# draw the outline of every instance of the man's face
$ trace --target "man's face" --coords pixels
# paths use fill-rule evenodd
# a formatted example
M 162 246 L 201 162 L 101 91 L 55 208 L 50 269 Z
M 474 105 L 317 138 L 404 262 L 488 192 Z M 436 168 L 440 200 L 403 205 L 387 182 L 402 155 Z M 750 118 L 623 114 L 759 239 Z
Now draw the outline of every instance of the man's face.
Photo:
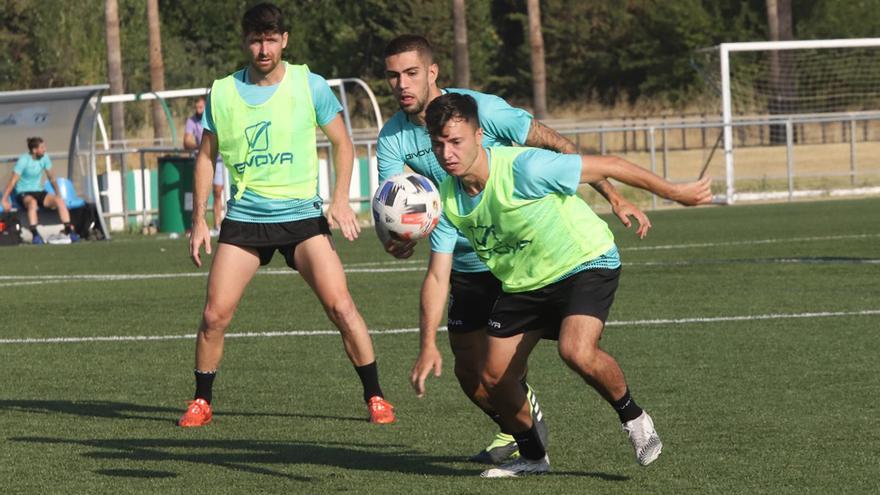
M 195 108 L 195 112 L 196 116 L 202 116 L 204 112 L 205 108 L 205 100 L 201 99 L 196 100 Z
M 278 65 L 281 61 L 282 51 L 286 47 L 288 40 L 288 33 L 262 33 L 260 34 L 252 33 L 245 36 L 244 41 L 245 49 L 249 54 L 251 58 L 251 67 L 265 75 L 271 73 Z
M 410 115 L 421 114 L 427 106 L 430 86 L 436 82 L 438 70 L 437 65 L 425 60 L 415 51 L 409 51 L 387 57 L 385 61 L 385 70 L 386 78 L 394 96 L 398 103 L 401 110 Z
M 34 148 L 32 152 L 37 159 L 41 158 L 45 155 L 46 151 L 46 147 L 45 142 L 41 142 L 36 148 Z
M 473 122 L 454 117 L 447 122 L 439 135 L 431 135 L 432 149 L 438 161 L 444 170 L 451 175 L 459 177 L 468 173 L 476 162 L 478 155 L 481 151 L 482 129 Z

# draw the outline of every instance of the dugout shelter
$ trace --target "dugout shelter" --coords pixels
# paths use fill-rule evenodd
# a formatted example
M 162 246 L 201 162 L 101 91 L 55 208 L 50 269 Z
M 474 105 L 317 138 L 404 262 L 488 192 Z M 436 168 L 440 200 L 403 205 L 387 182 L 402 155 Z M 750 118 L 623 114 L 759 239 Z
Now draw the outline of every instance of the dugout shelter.
M 104 224 L 96 170 L 95 149 L 95 128 L 103 92 L 110 87 L 106 84 L 100 85 L 0 92 L 0 183 L 4 188 L 19 156 L 28 151 L 26 141 L 28 137 L 41 136 L 47 147 L 47 153 L 53 163 L 52 171 L 57 178 L 66 178 L 73 185 L 76 195 L 95 206 L 97 213 L 96 221 L 103 232 L 110 233 Z

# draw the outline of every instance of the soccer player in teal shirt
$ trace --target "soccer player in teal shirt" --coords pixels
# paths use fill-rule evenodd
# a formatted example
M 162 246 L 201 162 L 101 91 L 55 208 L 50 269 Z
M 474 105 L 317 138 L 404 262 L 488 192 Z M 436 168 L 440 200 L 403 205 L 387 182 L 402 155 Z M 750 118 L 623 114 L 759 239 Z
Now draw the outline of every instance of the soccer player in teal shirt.
M 390 42 L 385 49 L 386 77 L 401 109 L 381 129 L 377 144 L 379 182 L 403 172 L 405 165 L 439 185 L 447 175 L 432 152 L 429 136 L 424 124 L 425 109 L 432 100 L 445 93 L 467 94 L 479 102 L 480 122 L 484 129 L 484 144 L 488 146 L 522 144 L 568 153 L 576 153 L 574 144 L 533 118 L 527 111 L 512 107 L 499 97 L 465 89 L 440 89 L 436 83 L 439 68 L 434 61 L 431 45 L 424 37 L 413 35 L 401 35 Z M 485 328 L 489 312 L 500 290 L 500 284 L 479 259 L 463 236 L 456 240 L 447 322 L 450 343 L 455 359 L 455 374 L 465 394 L 494 421 L 498 422 L 497 415 L 489 405 L 479 379 L 479 364 L 485 345 Z M 434 321 L 434 313 L 422 311 L 421 351 L 411 373 L 411 381 L 419 397 L 424 395 L 426 378 L 432 371 L 439 376 L 443 361 L 435 343 L 435 332 L 440 320 Z M 602 181 L 594 185 L 610 202 L 615 213 L 627 227 L 631 215 L 639 222 L 638 235 L 643 237 L 651 225 L 644 213 L 621 197 L 609 182 Z M 497 463 L 516 453 L 517 448 L 513 437 L 501 430 L 487 447 L 470 459 L 477 462 Z M 377 225 L 377 230 L 389 253 L 399 258 L 412 256 L 414 242 L 396 242 Z M 536 418 L 542 417 L 537 400 L 526 385 Z M 422 300 L 422 308 L 430 306 L 430 302 Z
M 0 201 L 3 210 L 7 211 L 11 209 L 9 198 L 13 190 L 17 192 L 16 201 L 27 210 L 28 221 L 34 244 L 43 244 L 44 241 L 38 232 L 38 209 L 43 207 L 57 210 L 64 227 L 63 233 L 69 237 L 72 242 L 78 241 L 79 237 L 73 229 L 70 222 L 70 215 L 64 200 L 58 195 L 45 192 L 42 186 L 42 178 L 44 174 L 56 191 L 61 191 L 52 172 L 52 163 L 46 152 L 46 145 L 41 137 L 32 137 L 27 139 L 29 152 L 21 155 L 15 165 L 11 179 L 6 188 Z
M 332 242 L 328 220 L 339 226 L 344 237 L 353 241 L 361 231 L 349 202 L 349 190 L 354 148 L 339 111 L 341 107 L 326 82 L 302 65 L 289 64 L 281 59 L 289 34 L 283 14 L 277 6 L 263 2 L 247 10 L 242 20 L 242 43 L 250 64 L 244 69 L 214 82 L 204 117 L 204 133 L 195 165 L 193 218 L 189 252 L 196 266 L 202 266 L 201 249 L 211 255 L 211 243 L 205 213 L 219 151 L 229 172 L 232 192 L 209 274 L 206 300 L 196 340 L 195 395 L 177 424 L 183 427 L 200 427 L 213 421 L 213 383 L 223 354 L 225 333 L 246 287 L 261 266 L 269 263 L 276 251 L 283 255 L 288 266 L 297 271 L 314 291 L 330 321 L 340 330 L 344 348 L 360 380 L 371 423 L 384 424 L 396 421 L 392 406 L 384 397 L 379 382 L 375 355 L 368 329 L 349 292 L 342 264 Z M 318 159 L 315 140 L 316 128 L 320 128 L 333 146 L 336 180 L 333 198 L 325 219 L 318 190 Z
M 566 155 L 531 148 L 481 147 L 482 131 L 475 100 L 467 95 L 447 94 L 433 100 L 425 113 L 433 150 L 448 175 L 440 187 L 444 218 L 432 234 L 432 251 L 428 277 L 448 282 L 455 235 L 462 232 L 494 275 L 502 281 L 502 291 L 491 310 L 480 377 L 490 403 L 517 442 L 520 458 L 481 474 L 485 477 L 510 477 L 547 472 L 550 468 L 545 445 L 517 377 L 525 371 L 531 350 L 543 338 L 558 340 L 558 353 L 565 363 L 589 384 L 614 408 L 642 466 L 652 463 L 663 448 L 650 416 L 634 402 L 617 360 L 598 346 L 614 296 L 621 269 L 613 237 L 607 226 L 576 194 L 579 184 L 610 177 L 689 206 L 711 202 L 710 179 L 676 185 L 618 157 Z M 437 302 L 447 287 L 441 285 L 432 292 L 423 293 L 423 301 L 434 301 L 433 314 L 437 315 L 443 310 Z

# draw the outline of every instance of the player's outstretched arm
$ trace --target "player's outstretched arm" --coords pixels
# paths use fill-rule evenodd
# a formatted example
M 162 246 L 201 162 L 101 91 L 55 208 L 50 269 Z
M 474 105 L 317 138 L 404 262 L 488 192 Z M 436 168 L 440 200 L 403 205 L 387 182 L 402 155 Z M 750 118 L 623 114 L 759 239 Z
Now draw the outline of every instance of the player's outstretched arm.
M 321 128 L 331 143 L 334 153 L 333 161 L 335 170 L 335 185 L 331 204 L 327 211 L 328 220 L 331 226 L 340 228 L 343 236 L 352 241 L 358 237 L 360 229 L 356 216 L 349 203 L 350 193 L 349 193 L 354 160 L 353 145 L 341 115 L 337 114 L 335 118 L 327 124 Z
M 633 204 L 621 196 L 619 192 L 609 181 L 603 179 L 598 181 L 590 182 L 590 186 L 600 193 L 610 204 L 613 212 L 628 229 L 632 224 L 630 217 L 634 217 L 638 225 L 636 233 L 640 238 L 644 238 L 651 227 L 651 223 L 646 214 Z M 551 128 L 545 125 L 537 119 L 533 119 L 530 127 L 525 145 L 551 150 L 566 154 L 575 154 L 579 151 L 574 143 Z
M 662 197 L 679 203 L 686 206 L 692 206 L 710 203 L 712 199 L 710 184 L 712 180 L 707 177 L 697 181 L 679 184 L 674 184 L 647 170 L 619 157 L 613 156 L 594 156 L 586 155 L 582 157 L 581 183 L 591 182 L 601 179 L 613 178 L 629 185 L 652 192 Z
M 197 268 L 202 266 L 200 250 L 204 246 L 206 254 L 210 255 L 212 251 L 208 226 L 205 219 L 205 215 L 207 208 L 208 197 L 212 190 L 215 162 L 218 150 L 218 143 L 216 135 L 209 131 L 205 131 L 196 160 L 194 175 L 192 226 L 190 241 L 190 255 Z
M 420 351 L 411 371 L 410 381 L 418 397 L 424 397 L 426 390 L 426 379 L 433 370 L 434 377 L 440 377 L 442 370 L 442 357 L 436 345 L 436 334 L 443 315 L 443 311 L 449 288 L 452 263 L 452 254 L 432 252 L 427 273 L 422 285 L 420 303 Z

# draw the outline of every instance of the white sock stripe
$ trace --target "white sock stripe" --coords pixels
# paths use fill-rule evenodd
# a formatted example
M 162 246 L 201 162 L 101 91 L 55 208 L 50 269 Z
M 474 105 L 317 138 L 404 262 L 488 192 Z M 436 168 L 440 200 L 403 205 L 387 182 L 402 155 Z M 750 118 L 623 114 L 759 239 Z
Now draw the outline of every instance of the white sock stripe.
M 863 316 L 880 316 L 880 309 L 866 309 L 868 310 L 846 311 L 751 315 L 665 319 L 610 321 L 605 326 L 658 326 L 674 324 L 707 323 L 715 323 L 783 319 L 836 317 Z M 157 341 L 195 339 L 196 334 L 182 334 L 180 335 L 89 336 L 82 337 L 8 338 L 0 339 L 0 344 L 34 344 L 57 343 L 114 342 L 139 341 Z M 340 334 L 337 330 L 303 330 L 295 331 L 241 332 L 227 333 L 225 338 L 296 337 L 321 336 L 335 336 Z M 419 332 L 419 328 L 400 328 L 396 329 L 371 330 L 370 335 L 389 335 Z M 438 331 L 446 331 L 446 327 L 440 327 Z

